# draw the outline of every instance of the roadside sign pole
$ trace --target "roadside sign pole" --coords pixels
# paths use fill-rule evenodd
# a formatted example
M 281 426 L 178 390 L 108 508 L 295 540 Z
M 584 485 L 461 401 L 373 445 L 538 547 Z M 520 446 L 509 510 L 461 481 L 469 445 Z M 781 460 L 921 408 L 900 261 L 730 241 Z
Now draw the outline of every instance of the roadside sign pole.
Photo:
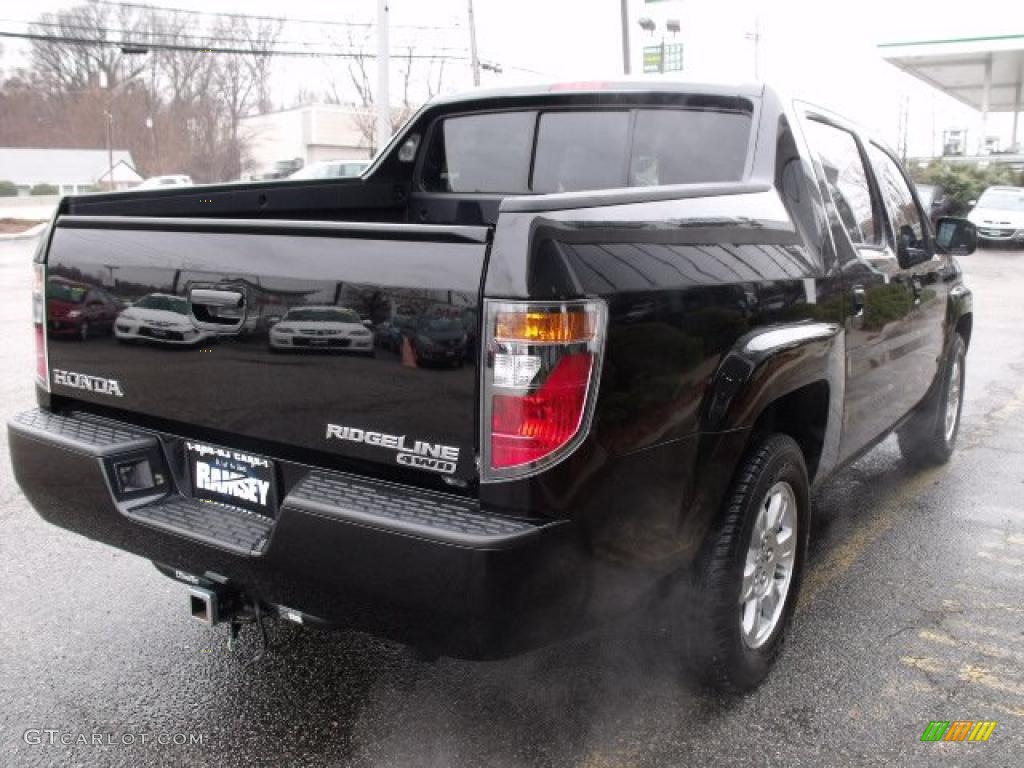
M 475 87 L 480 86 L 480 63 L 478 53 L 475 24 L 473 4 L 473 0 L 468 0 L 468 23 L 470 36 L 471 58 L 471 62 L 473 81 Z
M 108 157 L 108 172 L 109 176 L 108 181 L 111 190 L 114 190 L 113 176 L 114 178 L 113 150 L 113 128 L 112 105 L 112 99 L 108 101 L 108 107 L 105 113 L 106 119 L 106 133 Z
M 377 33 L 377 52 L 378 78 L 376 100 L 377 113 L 376 122 L 376 148 L 378 152 L 386 145 L 391 135 L 389 93 L 389 15 L 388 0 L 378 0 Z
M 629 16 L 628 11 L 628 0 L 621 0 L 620 6 L 621 20 L 622 49 L 623 63 L 623 71 L 625 75 L 631 75 L 630 49 L 629 28 L 628 20 Z

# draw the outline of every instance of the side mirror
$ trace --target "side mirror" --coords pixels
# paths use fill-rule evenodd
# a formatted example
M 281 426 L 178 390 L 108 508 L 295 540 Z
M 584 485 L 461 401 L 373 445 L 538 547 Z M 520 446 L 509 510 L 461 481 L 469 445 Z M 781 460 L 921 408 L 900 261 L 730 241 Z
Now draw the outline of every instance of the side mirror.
M 373 325 L 372 321 L 368 320 L 369 319 L 364 319 L 362 322 L 363 326 L 369 329 L 372 329 Z
M 967 205 L 969 209 L 970 209 L 975 207 L 977 203 L 977 199 L 972 199 L 967 202 Z
M 942 251 L 956 255 L 968 255 L 974 252 L 977 246 L 977 230 L 975 225 L 966 219 L 954 217 L 940 217 L 936 224 L 936 243 Z

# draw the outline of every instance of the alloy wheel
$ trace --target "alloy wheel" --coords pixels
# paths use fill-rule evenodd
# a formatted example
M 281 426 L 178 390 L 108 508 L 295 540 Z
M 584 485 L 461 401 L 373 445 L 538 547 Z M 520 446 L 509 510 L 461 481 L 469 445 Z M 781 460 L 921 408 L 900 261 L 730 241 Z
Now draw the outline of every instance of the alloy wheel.
M 759 508 L 745 561 L 739 601 L 739 618 L 743 640 L 749 648 L 757 648 L 765 643 L 779 624 L 784 611 L 795 567 L 797 536 L 797 505 L 795 493 L 789 483 L 779 480 L 766 494 Z

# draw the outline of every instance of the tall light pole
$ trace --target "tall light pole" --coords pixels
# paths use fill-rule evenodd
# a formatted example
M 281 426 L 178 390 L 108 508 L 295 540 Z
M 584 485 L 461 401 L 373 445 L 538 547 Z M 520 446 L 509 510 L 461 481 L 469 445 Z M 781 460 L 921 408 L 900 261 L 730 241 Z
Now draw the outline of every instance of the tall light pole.
M 376 121 L 375 142 L 379 153 L 391 137 L 389 94 L 389 15 L 388 0 L 378 0 L 377 33 L 377 54 L 378 78 L 376 98 Z
M 631 75 L 631 60 L 629 30 L 628 0 L 621 0 L 620 5 L 620 16 L 622 43 L 623 71 L 625 75 Z
M 113 129 L 112 106 L 113 98 L 111 93 L 108 98 L 108 105 L 105 111 L 106 123 L 106 133 L 108 156 L 108 173 L 109 175 L 108 182 L 112 191 L 114 188 L 113 140 Z
M 468 0 L 468 22 L 470 37 L 470 42 L 471 62 L 474 87 L 480 85 L 480 71 L 481 67 L 478 55 L 473 0 Z
M 754 80 L 760 80 L 760 47 L 762 36 L 760 28 L 760 21 L 759 14 L 755 14 L 754 25 L 754 31 L 746 33 L 745 38 L 753 42 L 754 58 Z
M 101 86 L 107 90 L 107 103 L 105 112 L 106 124 L 106 136 L 107 140 L 109 184 L 114 190 L 113 134 L 113 107 L 115 91 L 126 86 L 131 81 L 132 77 L 112 83 L 109 76 L 105 72 L 101 72 Z M 121 47 L 121 53 L 125 55 L 145 55 L 149 53 L 149 49 L 140 45 L 126 45 Z

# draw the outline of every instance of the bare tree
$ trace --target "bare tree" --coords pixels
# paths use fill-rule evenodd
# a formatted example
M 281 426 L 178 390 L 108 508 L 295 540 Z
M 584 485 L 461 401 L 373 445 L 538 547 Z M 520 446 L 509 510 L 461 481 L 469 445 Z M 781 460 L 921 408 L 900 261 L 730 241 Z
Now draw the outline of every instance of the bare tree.
M 371 72 L 376 72 L 372 65 L 376 56 L 366 50 L 366 38 L 359 39 L 350 31 L 347 37 L 347 45 L 352 54 L 347 67 L 348 79 L 356 99 L 346 98 L 350 93 L 332 72 L 325 79 L 325 97 L 328 102 L 338 104 L 355 103 L 354 121 L 361 138 L 361 144 L 366 147 L 371 155 L 376 154 L 376 127 L 375 93 Z M 425 91 L 426 99 L 431 98 L 442 89 L 444 74 L 444 58 L 428 58 L 424 67 L 416 57 L 414 45 L 410 44 L 400 55 L 393 57 L 393 61 L 398 63 L 398 72 L 401 79 L 401 103 L 391 105 L 390 119 L 392 132 L 397 131 L 425 99 L 416 98 Z
M 174 106 L 192 106 L 198 95 L 208 90 L 211 67 L 210 54 L 204 51 L 182 49 L 194 40 L 196 34 L 194 17 L 183 13 L 171 12 L 154 16 L 154 29 L 162 43 L 166 43 L 170 48 L 180 45 L 180 49 L 163 49 L 154 51 L 151 55 L 153 61 L 166 81 L 170 103 Z
M 250 52 L 244 56 L 236 54 L 219 54 L 215 56 L 216 64 L 213 76 L 213 85 L 226 121 L 226 166 L 220 170 L 227 178 L 237 178 L 242 168 L 243 147 L 239 132 L 241 118 L 255 109 L 268 110 L 270 105 L 269 80 L 270 50 L 279 36 L 282 27 L 281 23 L 256 19 L 245 19 L 235 16 L 218 23 L 214 28 L 214 36 L 243 41 Z
M 59 12 L 42 14 L 38 22 L 30 26 L 30 31 L 43 39 L 33 41 L 30 59 L 39 84 L 54 92 L 80 92 L 97 85 L 101 78 L 105 78 L 107 87 L 113 88 L 123 80 L 131 79 L 143 71 L 145 64 L 136 57 L 122 53 L 120 48 L 109 44 L 92 46 L 67 41 L 68 38 L 94 40 L 103 44 L 131 35 L 143 40 L 146 30 L 150 26 L 149 11 L 135 7 L 83 4 Z
M 116 147 L 129 149 L 141 173 L 186 173 L 203 182 L 237 178 L 247 158 L 246 137 L 241 129 L 244 116 L 272 109 L 272 51 L 284 27 L 282 21 L 212 13 L 209 17 L 171 9 L 86 3 L 54 13 L 41 14 L 31 30 L 41 38 L 31 42 L 30 67 L 0 83 L 0 146 L 106 147 L 108 127 L 113 131 Z M 319 99 L 352 106 L 362 147 L 375 152 L 375 72 L 371 30 L 352 26 L 337 46 L 354 54 L 342 65 L 330 70 L 322 83 L 303 89 L 299 104 Z M 392 127 L 396 130 L 425 98 L 434 96 L 443 87 L 445 64 L 444 58 L 420 59 L 412 40 L 394 56 Z M 146 56 L 125 55 L 119 42 L 136 42 L 150 50 Z M 219 40 L 242 52 L 212 53 L 203 46 Z
M 271 111 L 272 105 L 270 93 L 272 57 L 266 52 L 279 39 L 283 26 L 283 20 L 258 19 L 253 21 L 251 27 L 247 28 L 246 33 L 249 48 L 252 52 L 247 61 L 253 79 L 256 85 L 256 106 L 259 112 L 263 113 Z

